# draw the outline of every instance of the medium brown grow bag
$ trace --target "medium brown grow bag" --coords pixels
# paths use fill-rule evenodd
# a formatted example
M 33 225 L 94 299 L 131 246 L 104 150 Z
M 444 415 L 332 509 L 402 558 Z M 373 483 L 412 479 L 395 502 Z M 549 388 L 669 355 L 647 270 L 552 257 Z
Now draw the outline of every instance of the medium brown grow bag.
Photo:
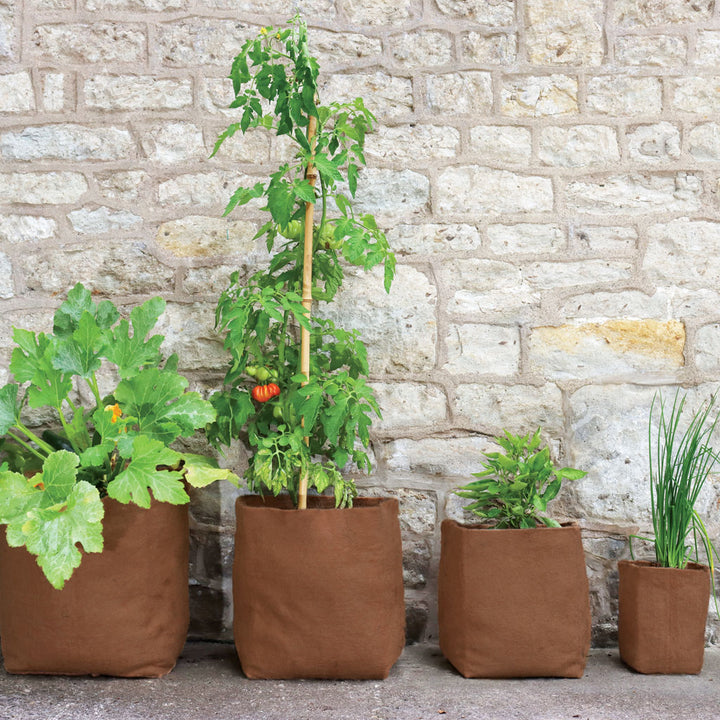
M 708 567 L 691 563 L 684 569 L 661 567 L 654 563 L 643 561 L 620 561 L 618 565 L 619 575 L 619 648 L 622 661 L 640 673 L 697 674 L 702 670 L 704 657 L 705 631 L 710 593 L 710 572 Z
M 11 673 L 79 675 L 107 675 L 125 677 L 159 677 L 169 672 L 174 666 L 185 641 L 189 621 L 188 560 L 189 545 L 187 507 L 154 502 L 149 510 L 104 498 L 104 551 L 100 554 L 85 554 L 79 567 L 61 590 L 53 589 L 32 557 L 24 548 L 9 548 L 3 536 L 0 542 L 0 622 L 3 658 L 6 670 Z
M 277 498 L 250 496 L 238 498 L 236 505 L 237 524 L 233 576 L 234 638 L 242 669 L 248 678 L 284 679 L 301 678 L 352 679 L 384 679 L 403 650 L 405 617 L 402 569 L 402 553 L 397 500 L 386 498 L 356 499 L 353 509 L 335 509 L 331 498 L 308 498 L 308 510 L 293 509 L 287 496 Z
M 588 584 L 580 530 L 575 524 L 558 528 L 514 529 L 491 529 L 480 526 L 464 526 L 453 520 L 444 520 L 442 524 L 442 541 L 439 580 L 439 639 L 442 652 L 463 676 L 495 678 L 524 677 L 582 677 L 590 644 L 591 625 Z

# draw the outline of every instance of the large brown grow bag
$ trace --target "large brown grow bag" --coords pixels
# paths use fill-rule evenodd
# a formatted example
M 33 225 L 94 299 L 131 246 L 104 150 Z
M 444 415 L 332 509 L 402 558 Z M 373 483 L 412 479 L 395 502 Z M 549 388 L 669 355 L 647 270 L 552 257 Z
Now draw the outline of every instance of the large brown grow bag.
M 154 502 L 149 510 L 104 498 L 104 551 L 100 554 L 85 554 L 79 567 L 61 590 L 53 589 L 32 557 L 24 548 L 9 548 L 3 536 L 0 542 L 0 622 L 3 658 L 6 670 L 11 673 L 80 675 L 107 675 L 125 677 L 159 677 L 169 672 L 174 666 L 185 641 L 189 621 L 188 560 L 189 545 L 187 507 Z
M 684 569 L 661 567 L 654 563 L 643 561 L 620 561 L 618 565 L 619 575 L 619 647 L 622 660 L 630 667 L 641 673 L 696 674 L 701 671 L 704 658 L 705 630 L 710 594 L 710 572 L 708 567 L 691 563 Z
M 588 585 L 580 529 L 574 525 L 557 528 L 513 529 L 491 529 L 480 526 L 464 526 L 453 520 L 444 520 L 442 524 L 442 540 L 439 582 L 439 639 L 442 652 L 464 677 L 506 678 L 515 677 L 579 677 L 583 674 L 590 643 L 591 625 Z
M 354 679 L 384 679 L 403 650 L 405 617 L 402 569 L 402 553 L 397 500 L 386 498 L 356 499 L 353 509 L 335 509 L 331 498 L 308 498 L 308 510 L 293 509 L 286 495 L 279 498 L 248 496 L 238 498 L 236 506 L 237 524 L 233 578 L 235 644 L 244 673 L 250 678 L 284 679 L 299 678 Z

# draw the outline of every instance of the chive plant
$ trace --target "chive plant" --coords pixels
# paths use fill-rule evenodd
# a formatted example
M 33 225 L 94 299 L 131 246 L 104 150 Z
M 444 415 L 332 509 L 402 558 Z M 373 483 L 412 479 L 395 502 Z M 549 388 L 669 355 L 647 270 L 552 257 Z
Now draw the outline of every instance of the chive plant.
M 710 444 L 711 437 L 717 425 L 720 415 L 712 416 L 716 401 L 715 395 L 693 415 L 687 429 L 681 431 L 680 423 L 687 396 L 676 393 L 669 415 L 661 394 L 657 393 L 651 406 L 649 428 L 649 446 L 651 503 L 655 550 L 657 563 L 664 567 L 685 568 L 693 555 L 698 559 L 698 538 L 705 549 L 710 567 L 713 572 L 713 551 L 717 554 L 703 522 L 694 507 L 704 485 L 718 458 Z M 659 423 L 656 441 L 653 443 L 653 415 L 657 404 L 659 407 Z

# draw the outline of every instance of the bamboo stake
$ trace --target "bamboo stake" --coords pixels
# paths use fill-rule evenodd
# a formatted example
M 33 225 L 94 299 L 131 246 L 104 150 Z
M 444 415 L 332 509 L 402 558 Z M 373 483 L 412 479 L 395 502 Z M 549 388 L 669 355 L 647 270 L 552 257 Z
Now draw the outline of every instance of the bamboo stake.
M 312 275 L 314 204 L 306 201 L 305 208 L 302 302 L 306 315 L 310 320 L 312 304 Z M 301 373 L 306 377 L 305 386 L 310 377 L 310 333 L 304 326 L 301 330 Z M 307 509 L 308 470 L 300 479 L 298 495 L 298 509 Z M 315 116 L 310 116 L 307 135 L 313 154 L 315 146 L 316 120 Z M 306 171 L 306 178 L 312 187 L 316 185 L 317 175 L 312 159 L 308 164 Z M 305 443 L 309 445 L 309 436 L 305 436 Z M 304 417 L 302 423 L 304 428 Z

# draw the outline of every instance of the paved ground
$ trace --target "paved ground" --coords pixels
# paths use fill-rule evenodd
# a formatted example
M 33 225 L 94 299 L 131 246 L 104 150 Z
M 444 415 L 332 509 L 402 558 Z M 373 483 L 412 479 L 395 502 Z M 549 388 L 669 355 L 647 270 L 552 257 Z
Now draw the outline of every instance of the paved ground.
M 582 680 L 466 680 L 454 671 L 433 646 L 408 647 L 387 681 L 249 681 L 242 676 L 232 645 L 190 643 L 174 671 L 160 680 L 135 680 L 12 676 L 0 671 L 0 720 L 162 720 L 455 720 L 699 720 L 720 719 L 720 650 L 707 651 L 703 673 L 698 676 L 643 676 L 626 670 L 613 650 L 593 650 Z

